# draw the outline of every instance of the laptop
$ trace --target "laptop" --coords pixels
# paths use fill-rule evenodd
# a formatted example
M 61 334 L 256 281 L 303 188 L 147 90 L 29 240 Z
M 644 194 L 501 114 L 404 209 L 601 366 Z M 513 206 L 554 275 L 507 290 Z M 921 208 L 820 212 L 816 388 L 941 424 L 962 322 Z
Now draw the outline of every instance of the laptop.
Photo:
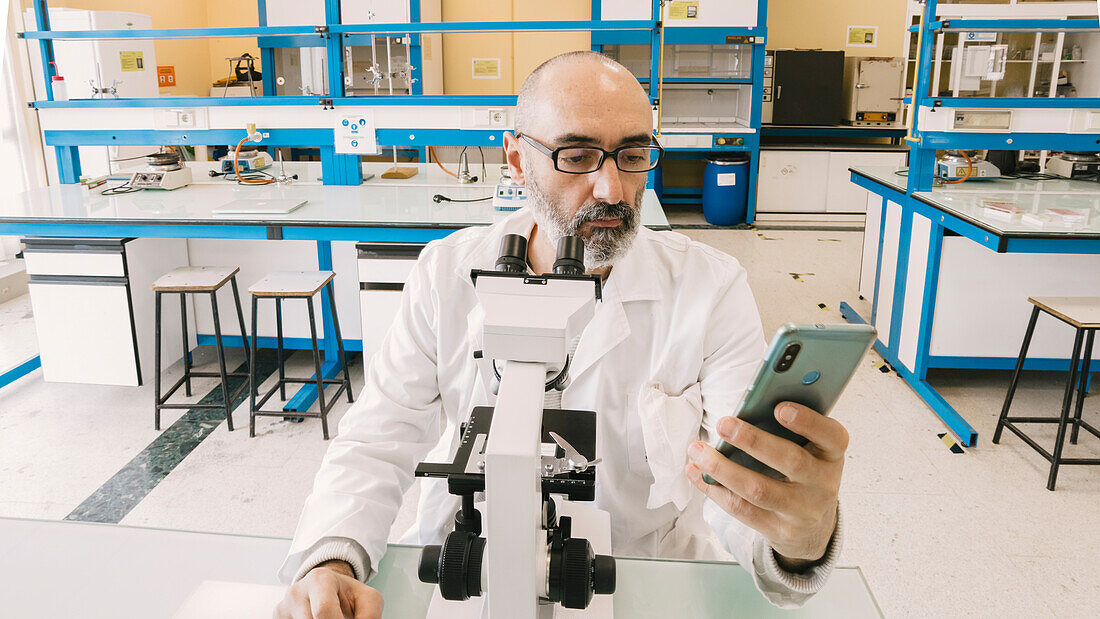
M 299 208 L 308 202 L 308 200 L 290 199 L 236 199 L 212 210 L 213 215 L 239 215 L 244 214 L 267 215 L 280 215 L 287 214 Z

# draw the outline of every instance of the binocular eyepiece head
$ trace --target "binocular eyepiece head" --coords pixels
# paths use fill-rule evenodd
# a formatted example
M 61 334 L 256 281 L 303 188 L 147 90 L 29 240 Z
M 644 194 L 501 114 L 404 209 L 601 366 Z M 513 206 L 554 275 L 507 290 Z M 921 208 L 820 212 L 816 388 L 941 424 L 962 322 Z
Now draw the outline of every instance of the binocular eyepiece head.
M 526 273 L 528 244 L 527 238 L 517 234 L 504 235 L 502 240 L 498 258 L 495 264 L 495 270 L 499 272 L 516 273 Z M 583 275 L 585 271 L 584 264 L 584 242 L 580 237 L 568 236 L 559 240 L 557 248 L 557 257 L 553 267 L 553 273 L 563 275 Z

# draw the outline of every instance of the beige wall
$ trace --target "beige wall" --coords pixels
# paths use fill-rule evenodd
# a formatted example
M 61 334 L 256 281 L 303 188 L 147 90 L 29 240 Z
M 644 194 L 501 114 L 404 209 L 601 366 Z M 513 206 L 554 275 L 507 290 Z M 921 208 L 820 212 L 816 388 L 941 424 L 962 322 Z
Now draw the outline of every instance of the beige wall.
M 530 71 L 547 59 L 562 52 L 580 49 L 590 49 L 590 37 L 588 33 L 503 33 L 443 34 L 443 85 L 445 94 L 515 94 Z M 591 0 L 442 0 L 442 21 L 478 21 L 589 20 L 591 13 Z M 472 58 L 500 58 L 501 70 L 499 79 L 473 79 L 472 74 Z
M 837 2 L 818 0 L 773 0 L 768 3 L 768 49 L 806 48 L 843 51 L 850 56 L 903 56 L 903 33 L 905 26 L 906 0 L 845 1 Z M 849 26 L 878 26 L 876 47 L 846 47 L 847 27 Z
M 257 59 L 255 63 L 257 70 L 262 70 L 257 38 L 219 38 L 208 40 L 209 73 L 213 82 L 225 78 L 231 73 L 226 57 L 237 57 L 247 53 Z M 247 0 L 239 2 L 220 0 L 207 0 L 207 27 L 258 27 L 258 10 L 255 0 Z M 199 4 L 196 0 L 183 0 L 184 5 L 192 2 Z M 165 2 L 165 4 L 180 4 L 180 2 Z M 203 95 L 210 94 L 208 89 Z

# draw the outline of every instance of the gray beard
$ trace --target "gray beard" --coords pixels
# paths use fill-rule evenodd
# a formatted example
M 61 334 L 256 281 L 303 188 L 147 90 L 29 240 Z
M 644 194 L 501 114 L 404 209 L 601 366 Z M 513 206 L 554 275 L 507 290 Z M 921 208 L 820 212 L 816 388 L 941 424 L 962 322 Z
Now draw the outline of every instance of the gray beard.
M 584 264 L 587 271 L 610 266 L 628 252 L 638 232 L 640 206 L 645 187 L 640 187 L 633 202 L 637 208 L 623 202 L 615 204 L 596 202 L 583 205 L 572 218 L 566 217 L 559 202 L 543 191 L 534 177 L 528 173 L 526 183 L 528 204 L 538 228 L 546 235 L 552 246 L 556 249 L 559 241 L 566 236 L 580 236 L 585 244 Z M 584 223 L 607 218 L 620 218 L 622 223 L 614 227 L 603 227 L 591 226 L 587 235 L 578 232 Z

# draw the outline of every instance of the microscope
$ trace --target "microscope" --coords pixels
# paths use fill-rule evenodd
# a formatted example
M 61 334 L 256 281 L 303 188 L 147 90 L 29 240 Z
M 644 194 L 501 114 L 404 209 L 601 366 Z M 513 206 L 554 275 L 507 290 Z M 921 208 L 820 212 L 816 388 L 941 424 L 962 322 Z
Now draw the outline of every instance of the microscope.
M 441 599 L 434 600 L 427 617 L 465 617 L 485 619 L 548 619 L 592 606 L 584 616 L 612 618 L 611 598 L 601 598 L 593 605 L 593 594 L 610 595 L 615 591 L 615 565 L 613 557 L 595 554 L 589 540 L 578 535 L 602 535 L 609 551 L 610 519 L 605 512 L 571 502 L 595 499 L 596 412 L 544 408 L 546 392 L 565 390 L 569 379 L 569 347 L 593 316 L 596 301 L 601 298 L 601 277 L 584 274 L 582 239 L 568 236 L 559 242 L 552 274 L 527 275 L 527 239 L 519 235 L 505 235 L 494 271 L 474 269 L 471 273 L 479 304 L 484 312 L 483 349 L 473 352 L 480 374 L 492 385 L 491 406 L 476 407 L 460 429 L 461 441 L 452 463 L 419 463 L 415 476 L 446 478 L 449 492 L 462 498 L 454 529 L 442 544 L 423 548 L 417 572 L 422 582 L 438 584 Z M 485 537 L 481 537 L 482 516 L 475 506 L 475 493 L 485 492 Z

